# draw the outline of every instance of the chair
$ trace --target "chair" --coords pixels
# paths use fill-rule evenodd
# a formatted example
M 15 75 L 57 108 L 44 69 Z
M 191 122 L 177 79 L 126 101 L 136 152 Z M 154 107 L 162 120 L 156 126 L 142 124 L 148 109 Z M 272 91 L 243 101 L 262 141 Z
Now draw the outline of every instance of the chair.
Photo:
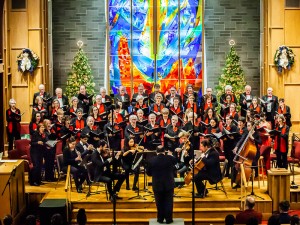
M 220 190 L 225 193 L 226 197 L 228 198 L 226 189 L 225 188 L 223 181 L 224 177 L 225 177 L 226 169 L 228 165 L 228 161 L 226 158 L 223 164 L 223 166 L 221 170 L 221 180 L 214 185 L 217 185 L 213 188 L 211 188 L 209 189 Z M 207 182 L 207 180 L 205 180 L 204 196 L 205 196 L 206 190 L 207 189 L 209 188 L 206 188 Z M 222 184 L 221 185 L 221 187 L 218 187 L 218 183 Z
M 292 139 L 292 143 L 291 156 L 288 157 L 288 162 L 290 169 L 290 171 L 292 171 L 294 170 L 294 166 L 296 163 L 299 167 L 300 159 L 300 139 L 293 133 Z M 293 169 L 292 167 L 291 165 L 293 165 Z
M 99 187 L 101 182 L 98 182 L 94 181 L 94 166 L 92 162 L 88 162 L 86 165 L 86 167 L 88 175 L 89 182 L 88 183 L 89 187 L 88 188 L 88 192 L 86 196 L 87 197 L 88 197 L 92 194 L 100 194 L 101 192 L 102 191 L 97 191 Z M 91 192 L 91 188 L 93 184 L 97 184 L 97 188 L 96 192 Z M 106 198 L 108 201 L 108 196 L 107 185 L 105 182 L 105 188 Z
M 60 155 L 56 155 L 56 159 L 57 167 L 58 177 L 57 182 L 55 188 L 56 189 L 61 177 L 66 177 L 67 173 L 62 170 L 64 164 L 63 159 L 63 154 L 58 154 Z M 71 183 L 71 190 L 72 188 L 72 181 Z

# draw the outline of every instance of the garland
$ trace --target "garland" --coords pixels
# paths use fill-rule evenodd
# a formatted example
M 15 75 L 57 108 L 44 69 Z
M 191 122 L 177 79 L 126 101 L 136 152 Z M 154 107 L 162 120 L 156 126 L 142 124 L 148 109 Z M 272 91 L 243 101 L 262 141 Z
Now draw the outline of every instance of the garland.
M 291 48 L 288 47 L 283 45 L 283 46 L 278 47 L 278 48 L 276 51 L 274 58 L 274 63 L 277 68 L 278 72 L 281 73 L 283 69 L 287 69 L 290 70 L 294 63 L 294 58 L 295 56 Z
M 17 56 L 18 70 L 24 73 L 24 72 L 29 71 L 31 75 L 33 75 L 33 71 L 37 68 L 39 62 L 39 58 L 36 53 L 35 53 L 31 50 L 27 48 L 25 49 L 23 49 L 21 53 Z

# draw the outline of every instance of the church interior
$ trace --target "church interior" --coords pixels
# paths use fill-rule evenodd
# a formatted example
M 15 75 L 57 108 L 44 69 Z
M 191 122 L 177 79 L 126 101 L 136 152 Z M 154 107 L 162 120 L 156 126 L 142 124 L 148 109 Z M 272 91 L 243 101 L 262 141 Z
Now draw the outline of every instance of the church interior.
M 85 210 L 87 224 L 135 224 L 139 225 L 167 223 L 182 224 L 249 224 L 237 219 L 240 212 L 249 209 L 248 197 L 255 200 L 254 209 L 262 215 L 256 224 L 273 224 L 267 221 L 276 214 L 278 225 L 283 203 L 287 203 L 290 218 L 300 216 L 300 112 L 299 94 L 300 90 L 300 0 L 109 0 L 70 1 L 58 0 L 0 0 L 0 87 L 1 93 L 0 112 L 0 202 L 7 203 L 4 207 L 0 207 L 0 223 L 8 215 L 12 215 L 13 223 L 23 225 L 26 217 L 31 214 L 36 217 L 36 224 L 52 224 L 51 216 L 56 213 L 62 214 L 63 224 L 79 224 L 77 215 L 81 209 Z M 157 212 L 158 208 L 154 174 L 149 175 L 148 170 L 159 146 L 163 146 L 167 153 L 176 159 L 172 204 L 173 220 L 160 221 Z M 209 176 L 209 163 L 198 170 L 195 159 L 200 163 L 208 157 L 210 149 L 216 150 L 220 178 L 215 182 Z M 115 181 L 97 180 L 96 153 L 110 169 L 103 168 L 104 175 L 109 170 L 118 175 Z M 225 223 L 228 214 L 235 218 L 236 223 Z M 74 157 L 71 164 L 67 162 L 66 148 L 70 150 L 68 157 Z M 71 147 L 81 143 L 84 147 L 79 151 Z M 190 173 L 192 177 L 189 184 L 186 180 Z M 72 169 L 75 162 L 76 172 Z

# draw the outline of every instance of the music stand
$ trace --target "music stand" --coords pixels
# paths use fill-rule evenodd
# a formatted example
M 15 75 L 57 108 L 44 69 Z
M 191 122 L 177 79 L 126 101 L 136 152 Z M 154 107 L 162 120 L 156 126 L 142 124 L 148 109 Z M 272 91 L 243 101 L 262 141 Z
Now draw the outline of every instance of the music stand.
M 139 168 L 138 171 L 138 173 L 140 169 L 140 165 L 144 157 L 143 158 L 143 153 L 145 152 L 137 152 L 133 161 L 132 168 L 132 170 L 136 170 L 134 169 Z M 128 200 L 135 199 L 140 199 L 147 200 L 147 199 L 140 195 L 139 184 L 139 178 L 137 182 L 138 187 L 137 194 L 136 196 L 129 198 L 128 199 Z

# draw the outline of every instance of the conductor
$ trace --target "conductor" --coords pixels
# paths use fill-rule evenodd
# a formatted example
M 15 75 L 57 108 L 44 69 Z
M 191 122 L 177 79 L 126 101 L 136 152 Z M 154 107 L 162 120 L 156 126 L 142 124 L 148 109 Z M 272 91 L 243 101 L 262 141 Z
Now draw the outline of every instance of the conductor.
M 164 219 L 166 220 L 166 224 L 169 224 L 173 222 L 172 216 L 173 212 L 173 197 L 175 184 L 174 181 L 174 173 L 176 161 L 176 158 L 171 155 L 165 155 L 164 147 L 160 145 L 156 147 L 157 156 L 153 157 L 149 162 L 147 173 L 150 176 L 152 176 L 152 182 L 155 199 L 156 204 L 157 208 L 157 223 L 163 223 Z

